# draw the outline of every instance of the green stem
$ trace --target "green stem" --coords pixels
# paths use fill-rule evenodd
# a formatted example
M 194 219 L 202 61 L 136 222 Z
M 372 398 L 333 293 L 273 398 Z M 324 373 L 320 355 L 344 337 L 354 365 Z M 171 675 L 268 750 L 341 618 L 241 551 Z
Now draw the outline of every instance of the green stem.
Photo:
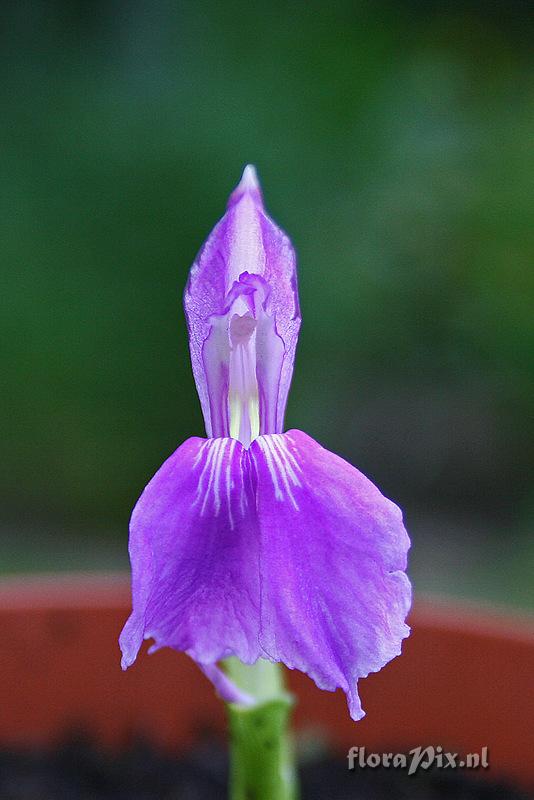
M 224 669 L 233 682 L 256 701 L 253 706 L 228 705 L 230 729 L 230 800 L 296 800 L 298 795 L 292 743 L 287 727 L 293 701 L 292 697 L 285 690 L 281 666 L 261 659 L 252 666 L 244 665 L 233 657 L 224 661 Z

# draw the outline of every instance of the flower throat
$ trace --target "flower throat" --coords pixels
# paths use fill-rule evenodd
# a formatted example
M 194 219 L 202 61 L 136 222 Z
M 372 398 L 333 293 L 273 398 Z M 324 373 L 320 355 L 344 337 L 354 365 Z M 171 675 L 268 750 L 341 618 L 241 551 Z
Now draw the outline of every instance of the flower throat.
M 256 372 L 256 335 L 257 321 L 249 314 L 234 314 L 229 325 L 230 350 L 229 367 L 228 410 L 230 435 L 233 439 L 238 439 L 247 449 L 253 440 L 259 436 L 260 430 L 259 395 L 258 384 Z

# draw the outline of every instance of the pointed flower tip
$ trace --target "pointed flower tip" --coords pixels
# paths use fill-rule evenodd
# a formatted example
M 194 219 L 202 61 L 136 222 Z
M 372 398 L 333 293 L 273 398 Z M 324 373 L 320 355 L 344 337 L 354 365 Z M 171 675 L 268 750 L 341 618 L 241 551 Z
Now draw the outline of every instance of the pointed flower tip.
M 228 208 L 234 205 L 245 195 L 249 195 L 258 205 L 263 206 L 263 202 L 260 184 L 255 167 L 249 163 L 245 168 L 239 183 L 230 196 L 228 204 Z

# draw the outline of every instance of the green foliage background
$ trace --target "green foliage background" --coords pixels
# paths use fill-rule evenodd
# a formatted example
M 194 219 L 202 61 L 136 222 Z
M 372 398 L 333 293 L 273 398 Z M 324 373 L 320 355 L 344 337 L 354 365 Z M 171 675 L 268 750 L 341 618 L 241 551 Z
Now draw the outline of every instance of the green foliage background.
M 0 217 L 4 309 L 0 323 L 4 354 L 2 412 L 6 424 L 3 445 L 1 570 L 125 565 L 126 529 L 130 509 L 149 476 L 183 438 L 204 432 L 188 359 L 180 297 L 193 256 L 220 215 L 245 162 L 257 164 L 270 214 L 289 232 L 299 253 L 303 329 L 287 420 L 354 462 L 404 508 L 414 541 L 413 572 L 418 587 L 533 605 L 533 387 L 534 123 L 531 7 L 522 2 L 296 2 L 43 2 L 32 1 L 4 6 L 1 97 L 2 212 Z

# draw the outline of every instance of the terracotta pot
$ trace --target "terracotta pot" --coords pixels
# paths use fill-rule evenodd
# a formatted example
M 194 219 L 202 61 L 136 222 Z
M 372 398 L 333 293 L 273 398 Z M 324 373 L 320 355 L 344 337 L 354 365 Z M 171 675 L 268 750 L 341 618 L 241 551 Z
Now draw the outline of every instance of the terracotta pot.
M 135 735 L 145 735 L 163 746 L 185 748 L 204 730 L 225 732 L 225 712 L 206 679 L 187 657 L 165 649 L 150 657 L 143 654 L 126 674 L 120 670 L 117 637 L 130 609 L 129 578 L 124 575 L 72 575 L 5 579 L 0 582 L 0 745 L 48 743 L 73 728 L 83 728 L 108 745 L 119 745 Z M 524 785 L 534 785 L 534 761 L 532 757 L 532 725 L 534 718 L 534 626 L 531 620 L 479 607 L 467 606 L 428 597 L 417 601 L 411 616 L 412 636 L 405 642 L 403 655 L 380 672 L 361 681 L 361 695 L 368 717 L 356 724 L 349 719 L 343 694 L 320 692 L 306 676 L 292 672 L 289 683 L 299 699 L 294 721 L 298 729 L 322 730 L 343 757 L 351 745 L 365 746 L 368 752 L 402 752 L 417 746 L 441 745 L 447 750 L 471 753 L 488 746 L 490 769 L 480 773 L 495 779 L 503 777 Z

